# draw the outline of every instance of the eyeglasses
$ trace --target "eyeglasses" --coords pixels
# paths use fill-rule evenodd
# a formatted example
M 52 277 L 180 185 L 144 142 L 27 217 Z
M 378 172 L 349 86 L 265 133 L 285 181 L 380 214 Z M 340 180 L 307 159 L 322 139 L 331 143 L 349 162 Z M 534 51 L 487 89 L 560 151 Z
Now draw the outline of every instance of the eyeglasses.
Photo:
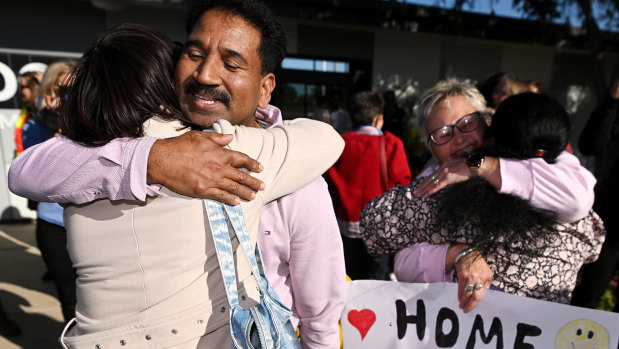
M 437 145 L 442 145 L 447 143 L 453 139 L 454 135 L 454 127 L 458 129 L 461 133 L 469 133 L 474 131 L 478 129 L 482 124 L 483 116 L 481 112 L 478 111 L 473 113 L 466 115 L 459 119 L 455 124 L 451 125 L 446 125 L 439 128 L 429 133 L 428 142 L 431 141 Z

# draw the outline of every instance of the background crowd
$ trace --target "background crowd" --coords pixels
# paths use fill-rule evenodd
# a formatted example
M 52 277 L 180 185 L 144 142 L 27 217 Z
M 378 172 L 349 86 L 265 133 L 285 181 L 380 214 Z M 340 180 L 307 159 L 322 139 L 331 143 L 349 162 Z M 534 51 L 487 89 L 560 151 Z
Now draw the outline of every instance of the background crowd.
M 85 334 L 111 340 L 106 332 L 133 325 L 134 318 L 147 314 L 155 321 L 180 316 L 178 312 L 203 305 L 199 301 L 184 303 L 174 295 L 183 290 L 191 298 L 193 268 L 199 267 L 211 308 L 204 315 L 214 320 L 223 297 L 212 278 L 214 250 L 197 252 L 197 258 L 178 257 L 192 267 L 176 266 L 174 259 L 153 267 L 160 278 L 143 282 L 162 282 L 166 273 L 188 273 L 145 297 L 154 297 L 157 309 L 137 301 L 112 309 L 99 301 L 108 297 L 94 291 L 115 285 L 116 298 L 135 293 L 141 285 L 128 286 L 121 266 L 96 255 L 95 250 L 135 247 L 119 237 L 109 240 L 107 226 L 99 232 L 101 240 L 88 249 L 79 236 L 89 229 L 92 217 L 117 223 L 125 229 L 127 223 L 97 216 L 100 212 L 123 211 L 113 200 L 139 201 L 151 208 L 165 199 L 188 211 L 191 202 L 200 207 L 202 197 L 234 204 L 254 199 L 259 205 L 242 203 L 268 278 L 284 305 L 292 310 L 291 325 L 298 330 L 303 348 L 340 347 L 337 322 L 345 300 L 345 278 L 411 282 L 457 281 L 459 303 L 464 312 L 473 309 L 488 288 L 553 302 L 596 308 L 605 292 L 619 293 L 619 288 L 610 286 L 619 268 L 619 249 L 615 176 L 619 163 L 619 78 L 613 81 L 606 99 L 594 110 L 576 145 L 568 143 L 572 122 L 566 110 L 537 84 L 500 71 L 475 85 L 456 77 L 440 81 L 423 93 L 412 116 L 399 107 L 394 91 L 358 91 L 345 102 L 339 93 L 320 96 L 313 118 L 319 122 L 314 134 L 289 140 L 291 149 L 323 149 L 319 135 L 325 123 L 333 127 L 345 142 L 338 161 L 327 156 L 307 157 L 328 169 L 322 178 L 303 170 L 304 182 L 292 184 L 292 173 L 269 175 L 278 166 L 299 174 L 285 162 L 268 167 L 258 180 L 237 168 L 245 167 L 261 173 L 256 163 L 231 150 L 216 152 L 231 141 L 198 130 L 211 127 L 220 117 L 235 126 L 294 134 L 277 107 L 269 104 L 279 65 L 285 54 L 285 36 L 279 23 L 264 5 L 250 1 L 197 1 L 187 17 L 187 43 L 175 43 L 146 27 L 117 26 L 102 34 L 79 62 L 59 61 L 50 65 L 32 64 L 18 72 L 23 109 L 15 129 L 16 156 L 9 178 L 11 191 L 32 200 L 29 207 L 37 211 L 36 237 L 45 265 L 57 290 L 65 323 L 77 316 L 77 329 L 70 336 L 77 344 Z M 210 322 L 194 343 L 198 348 L 227 341 L 221 329 Z M 150 129 L 159 116 L 188 132 L 171 140 Z M 0 335 L 18 336 L 20 328 L 5 315 L 0 302 Z M 597 158 L 595 174 L 589 173 L 572 153 L 574 147 Z M 415 131 L 427 149 L 419 155 L 409 147 Z M 143 44 L 131 52 L 129 36 L 141 33 Z M 152 244 L 151 252 L 177 242 L 164 238 Z M 60 202 L 69 205 L 64 214 L 74 223 L 66 230 Z M 252 302 L 251 284 L 245 284 L 242 299 Z M 209 244 L 188 236 L 184 246 Z M 155 226 L 164 224 L 165 216 L 150 219 Z M 272 193 L 273 183 L 291 188 Z M 119 60 L 123 48 L 131 55 Z

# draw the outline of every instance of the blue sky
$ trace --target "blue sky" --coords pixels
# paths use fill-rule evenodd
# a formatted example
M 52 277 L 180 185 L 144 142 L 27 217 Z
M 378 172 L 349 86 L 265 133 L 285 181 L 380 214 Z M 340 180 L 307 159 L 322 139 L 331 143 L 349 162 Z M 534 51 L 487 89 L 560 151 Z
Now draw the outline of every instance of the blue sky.
M 524 15 L 520 12 L 512 8 L 512 0 L 475 0 L 473 9 L 469 5 L 464 5 L 463 10 L 465 11 L 479 13 L 490 14 L 493 9 L 497 16 L 521 19 L 525 19 Z M 437 6 L 445 8 L 452 8 L 454 1 L 452 0 L 406 0 L 407 3 L 412 3 L 430 6 Z M 565 12 L 562 18 L 557 21 L 559 23 L 564 23 L 569 16 L 570 24 L 574 26 L 581 26 L 581 21 L 577 18 L 578 10 L 577 8 L 573 8 Z M 599 24 L 602 28 L 602 23 Z

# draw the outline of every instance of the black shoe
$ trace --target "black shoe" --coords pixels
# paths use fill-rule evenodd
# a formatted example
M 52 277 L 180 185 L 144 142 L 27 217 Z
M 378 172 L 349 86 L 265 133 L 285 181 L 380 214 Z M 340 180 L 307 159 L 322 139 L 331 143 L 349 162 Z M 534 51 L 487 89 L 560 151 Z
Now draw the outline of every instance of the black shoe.
M 18 335 L 21 333 L 21 329 L 11 320 L 7 318 L 0 318 L 0 335 L 4 336 L 5 337 L 13 337 Z
M 41 278 L 43 282 L 53 281 L 53 278 L 50 272 L 48 271 L 46 271 L 42 276 Z

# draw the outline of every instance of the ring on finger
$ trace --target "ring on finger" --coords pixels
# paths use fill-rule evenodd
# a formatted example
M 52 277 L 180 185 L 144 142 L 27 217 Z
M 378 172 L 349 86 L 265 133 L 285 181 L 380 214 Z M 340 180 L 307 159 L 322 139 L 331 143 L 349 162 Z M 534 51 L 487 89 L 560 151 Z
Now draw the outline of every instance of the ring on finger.
M 438 185 L 440 181 L 439 180 L 439 179 L 434 176 L 431 177 L 432 182 L 436 185 Z
M 483 287 L 483 285 L 479 283 L 477 283 L 474 285 L 474 289 L 477 290 L 481 290 Z
M 464 289 L 465 293 L 472 293 L 474 288 L 475 287 L 471 284 L 467 284 Z

